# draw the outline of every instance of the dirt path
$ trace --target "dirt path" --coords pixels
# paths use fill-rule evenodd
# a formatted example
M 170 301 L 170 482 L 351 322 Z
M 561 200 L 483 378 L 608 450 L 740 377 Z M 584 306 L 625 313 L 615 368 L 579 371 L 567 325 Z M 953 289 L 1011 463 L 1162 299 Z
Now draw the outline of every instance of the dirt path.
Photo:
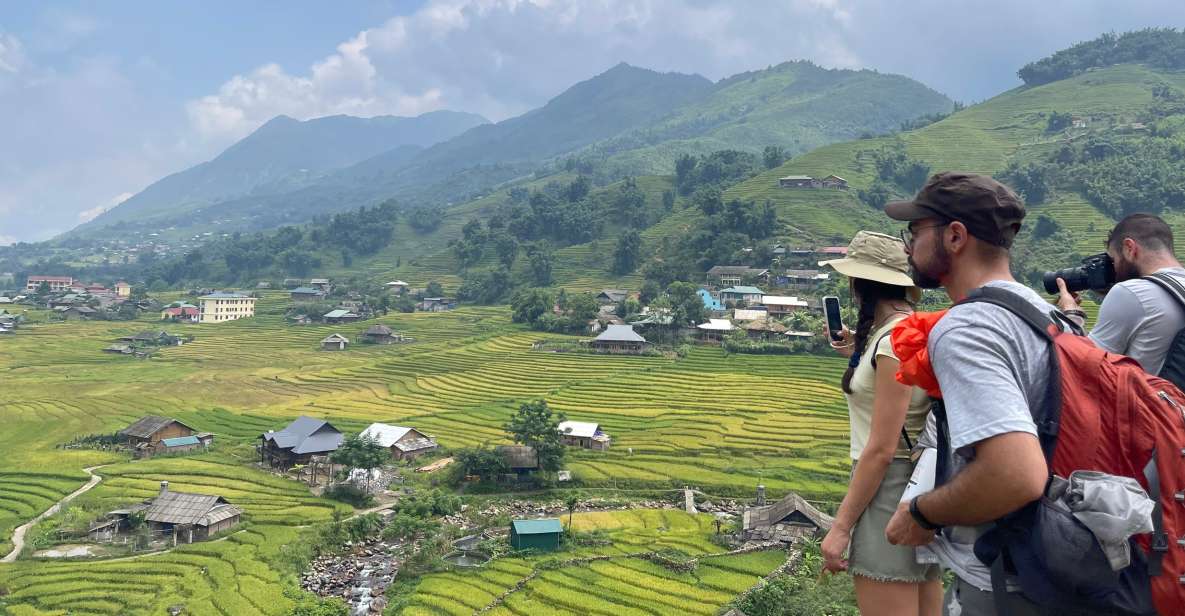
M 28 530 L 38 522 L 58 512 L 63 504 L 92 489 L 101 481 L 102 477 L 92 472 L 107 465 L 100 465 L 82 469 L 90 476 L 89 482 L 63 498 L 32 520 L 16 528 L 12 536 L 13 549 L 8 555 L 0 559 L 0 563 L 10 563 L 16 561 L 24 547 L 24 537 Z

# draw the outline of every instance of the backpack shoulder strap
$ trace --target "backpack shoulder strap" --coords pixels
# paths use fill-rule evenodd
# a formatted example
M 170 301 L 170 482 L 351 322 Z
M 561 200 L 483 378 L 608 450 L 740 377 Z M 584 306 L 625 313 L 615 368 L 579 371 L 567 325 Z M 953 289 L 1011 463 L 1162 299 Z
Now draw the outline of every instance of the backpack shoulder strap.
M 1030 302 L 1013 292 L 997 287 L 981 287 L 971 291 L 966 298 L 955 304 L 978 303 L 988 303 L 1002 307 L 1021 319 L 1049 343 L 1048 363 L 1049 367 L 1048 382 L 1044 396 L 1040 403 L 1029 409 L 1037 429 L 1040 444 L 1047 463 L 1052 465 L 1057 442 L 1062 407 L 1061 372 L 1057 354 L 1053 348 L 1054 336 L 1051 326 L 1063 332 L 1067 326 L 1072 326 L 1076 334 L 1082 331 L 1065 317 L 1057 318 L 1061 313 L 1056 311 L 1046 314 Z
M 1153 283 L 1162 288 L 1185 310 L 1185 288 L 1177 278 L 1168 274 L 1159 272 L 1141 278 Z

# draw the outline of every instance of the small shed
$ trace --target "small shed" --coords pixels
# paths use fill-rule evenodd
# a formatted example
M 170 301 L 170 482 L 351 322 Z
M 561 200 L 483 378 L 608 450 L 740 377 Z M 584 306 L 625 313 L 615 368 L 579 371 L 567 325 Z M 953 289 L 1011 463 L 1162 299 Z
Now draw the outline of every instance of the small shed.
M 563 532 L 560 520 L 553 518 L 548 519 L 528 520 L 513 520 L 511 525 L 510 538 L 510 544 L 515 549 L 533 549 L 545 551 L 553 551 L 558 549 Z
M 732 322 L 728 319 L 719 319 L 711 318 L 708 322 L 697 325 L 697 335 L 701 341 L 718 341 L 728 332 L 734 329 Z
M 381 324 L 375 324 L 363 332 L 363 340 L 368 343 L 377 344 L 391 344 L 404 341 L 402 334 L 398 334 L 389 327 Z
M 201 440 L 195 435 L 181 437 L 165 438 L 160 441 L 160 453 L 177 453 L 197 449 L 202 446 Z
M 772 504 L 764 505 L 764 486 L 758 486 L 758 506 L 744 508 L 742 516 L 742 532 L 744 540 L 793 542 L 799 538 L 813 536 L 824 533 L 830 529 L 833 519 L 820 511 L 796 493 L 790 492 L 780 500 Z
M 290 290 L 290 296 L 293 301 L 318 301 L 322 299 L 325 294 L 323 291 L 305 286 L 303 286 Z
M 822 188 L 847 189 L 848 187 L 848 181 L 841 177 L 833 174 L 821 179 Z
M 611 304 L 617 304 L 625 300 L 629 295 L 629 291 L 621 289 L 603 289 L 597 296 L 596 298 L 598 302 L 604 305 Z
M 810 176 L 804 175 L 789 175 L 778 179 L 780 188 L 811 188 L 819 186 L 820 182 Z
M 503 457 L 507 467 L 511 472 L 522 475 L 538 469 L 539 468 L 537 455 L 533 447 L 522 445 L 503 445 L 495 448 L 496 452 Z
M 321 346 L 322 350 L 337 351 L 345 350 L 349 343 L 348 339 L 340 334 L 335 333 L 321 340 Z
M 160 491 L 145 512 L 145 520 L 152 530 L 165 534 L 171 534 L 174 544 L 206 540 L 218 532 L 231 528 L 239 523 L 242 511 L 219 496 L 168 491 L 168 481 L 162 481 Z

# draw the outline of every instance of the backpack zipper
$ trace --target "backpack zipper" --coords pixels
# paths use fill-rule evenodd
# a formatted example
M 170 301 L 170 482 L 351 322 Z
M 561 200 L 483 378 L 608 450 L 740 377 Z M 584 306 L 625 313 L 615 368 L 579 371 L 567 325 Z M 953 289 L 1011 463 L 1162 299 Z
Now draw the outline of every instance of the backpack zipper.
M 1185 421 L 1185 410 L 1163 390 L 1159 390 L 1157 395 L 1164 400 L 1174 409 L 1181 413 L 1183 421 Z

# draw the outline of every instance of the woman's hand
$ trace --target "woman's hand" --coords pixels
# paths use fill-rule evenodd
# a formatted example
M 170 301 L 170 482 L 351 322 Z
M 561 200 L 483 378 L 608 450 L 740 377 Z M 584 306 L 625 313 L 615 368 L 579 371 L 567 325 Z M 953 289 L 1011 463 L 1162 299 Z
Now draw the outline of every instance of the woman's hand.
M 821 551 L 823 558 L 823 570 L 833 573 L 839 573 L 847 570 L 848 562 L 844 555 L 848 548 L 851 540 L 850 530 L 834 524 L 825 537 L 821 545 Z
M 828 341 L 832 349 L 842 357 L 849 358 L 854 354 L 854 335 L 845 325 L 840 332 L 841 340 L 838 341 L 831 337 L 831 333 L 825 323 L 824 328 L 824 335 Z

